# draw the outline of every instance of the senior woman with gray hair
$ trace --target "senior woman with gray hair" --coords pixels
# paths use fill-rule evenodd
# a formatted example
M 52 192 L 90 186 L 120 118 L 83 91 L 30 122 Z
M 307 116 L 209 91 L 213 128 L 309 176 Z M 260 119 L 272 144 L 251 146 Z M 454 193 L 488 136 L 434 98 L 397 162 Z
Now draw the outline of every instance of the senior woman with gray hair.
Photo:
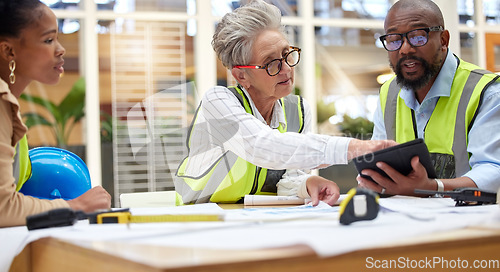
M 322 177 L 309 174 L 310 169 L 325 167 L 334 164 L 346 164 L 351 158 L 396 144 L 391 141 L 364 141 L 343 137 L 335 137 L 311 133 L 311 115 L 309 105 L 300 97 L 292 94 L 294 81 L 294 67 L 299 63 L 301 48 L 290 45 L 281 25 L 281 13 L 277 7 L 257 0 L 226 14 L 219 23 L 213 37 L 212 46 L 225 67 L 229 69 L 238 83 L 235 87 L 216 86 L 206 92 L 195 115 L 187 141 L 189 152 L 177 171 L 176 191 L 182 198 L 183 203 L 202 203 L 206 202 L 227 203 L 240 202 L 247 194 L 292 195 L 311 199 L 313 205 L 317 205 L 320 200 L 333 205 L 340 197 L 338 185 Z

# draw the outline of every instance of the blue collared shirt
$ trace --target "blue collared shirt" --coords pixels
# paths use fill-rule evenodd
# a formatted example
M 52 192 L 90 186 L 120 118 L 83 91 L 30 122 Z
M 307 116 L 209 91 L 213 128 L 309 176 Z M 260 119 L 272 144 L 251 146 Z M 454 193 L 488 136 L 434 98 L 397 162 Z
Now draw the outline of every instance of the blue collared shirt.
M 491 190 L 495 192 L 500 188 L 500 83 L 496 82 L 490 86 L 485 90 L 483 100 L 473 126 L 470 131 L 468 136 L 469 142 L 467 150 L 472 154 L 470 158 L 469 163 L 472 169 L 464 175 L 472 179 L 480 189 Z M 417 100 L 413 91 L 403 88 L 400 94 L 406 105 L 415 111 L 418 135 L 420 138 L 424 138 L 424 129 L 437 103 L 440 96 L 449 97 L 454 76 L 459 63 L 449 49 L 444 64 L 433 85 L 420 105 Z M 378 101 L 377 108 L 374 115 L 374 130 L 372 139 L 387 139 L 382 111 L 380 105 L 380 101 Z

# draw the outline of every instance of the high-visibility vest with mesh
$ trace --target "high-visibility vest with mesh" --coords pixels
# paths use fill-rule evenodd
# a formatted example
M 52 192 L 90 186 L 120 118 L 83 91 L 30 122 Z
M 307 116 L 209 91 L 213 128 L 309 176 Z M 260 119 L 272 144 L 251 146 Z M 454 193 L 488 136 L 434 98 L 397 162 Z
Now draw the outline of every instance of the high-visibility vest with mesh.
M 185 174 L 185 169 L 189 155 L 182 162 L 177 171 L 177 176 L 183 178 L 176 181 L 177 204 L 185 203 L 183 204 L 214 202 L 219 203 L 235 203 L 241 200 L 246 194 L 276 194 L 277 189 L 276 185 L 286 170 L 273 170 L 259 167 L 239 157 L 229 150 L 224 155 L 213 164 L 208 169 L 204 174 L 194 177 Z M 301 97 L 296 95 L 289 95 L 279 100 L 285 113 L 286 125 L 284 129 L 281 124 L 278 128 L 281 133 L 286 132 L 302 132 L 304 123 L 304 117 L 303 102 Z M 255 115 L 250 105 L 249 100 L 241 89 L 237 87 L 230 87 L 229 89 L 236 96 L 247 113 Z M 198 111 L 197 110 L 190 129 L 191 132 L 194 125 Z M 190 138 L 190 132 L 188 135 L 187 144 L 189 150 Z M 181 202 L 179 198 L 183 198 Z
M 449 97 L 440 97 L 430 118 L 424 129 L 424 140 L 429 150 L 438 178 L 453 178 L 461 176 L 470 170 L 469 159 L 470 155 L 467 150 L 468 140 L 468 134 L 473 124 L 480 106 L 485 89 L 499 79 L 498 75 L 482 69 L 474 65 L 457 58 L 459 64 L 454 77 Z M 400 143 L 406 142 L 415 139 L 416 129 L 414 112 L 405 105 L 404 101 L 399 95 L 401 89 L 394 77 L 382 85 L 380 92 L 380 100 L 387 137 Z
M 31 162 L 29 156 L 29 149 L 27 139 L 25 134 L 24 137 L 17 143 L 15 147 L 15 151 L 13 167 L 13 174 L 15 179 L 16 189 L 18 192 L 23 185 L 31 176 Z

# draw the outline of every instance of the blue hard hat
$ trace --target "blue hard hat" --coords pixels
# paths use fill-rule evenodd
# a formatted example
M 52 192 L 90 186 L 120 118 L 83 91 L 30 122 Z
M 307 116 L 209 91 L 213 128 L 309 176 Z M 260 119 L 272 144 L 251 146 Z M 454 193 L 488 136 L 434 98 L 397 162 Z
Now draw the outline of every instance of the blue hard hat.
M 91 184 L 90 175 L 87 167 L 83 160 L 73 153 L 64 149 L 53 147 L 38 147 L 30 150 L 29 155 L 31 161 L 32 175 L 23 185 L 20 190 L 21 193 L 43 199 L 54 199 L 61 198 L 67 200 L 73 199 L 84 193 L 91 188 Z

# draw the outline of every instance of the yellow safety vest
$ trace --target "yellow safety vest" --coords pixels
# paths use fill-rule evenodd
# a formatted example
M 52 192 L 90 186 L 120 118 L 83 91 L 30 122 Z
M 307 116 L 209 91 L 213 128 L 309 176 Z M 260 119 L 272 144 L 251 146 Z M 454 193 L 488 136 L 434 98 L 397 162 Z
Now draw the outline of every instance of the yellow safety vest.
M 498 80 L 499 76 L 491 72 L 481 69 L 477 66 L 457 58 L 459 64 L 452 85 L 449 97 L 440 97 L 432 114 L 424 130 L 424 140 L 429 150 L 438 178 L 453 178 L 461 176 L 470 170 L 469 159 L 470 155 L 467 151 L 468 139 L 468 134 L 473 124 L 482 100 L 483 92 L 487 87 Z M 417 135 L 414 112 L 406 106 L 403 100 L 399 95 L 401 89 L 394 77 L 382 85 L 380 92 L 380 100 L 387 137 L 401 143 L 415 139 Z
M 15 151 L 13 167 L 13 172 L 16 186 L 16 190 L 19 191 L 25 182 L 30 178 L 32 173 L 31 170 L 31 162 L 29 156 L 29 149 L 26 135 L 15 145 Z
M 194 177 L 185 175 L 185 169 L 189 155 L 181 163 L 177 171 L 176 175 L 183 179 L 176 181 L 175 185 L 178 196 L 177 201 L 185 204 L 213 202 L 220 203 L 235 203 L 241 200 L 246 194 L 276 194 L 277 189 L 276 185 L 286 170 L 272 170 L 256 166 L 235 155 L 232 151 L 228 151 L 217 161 L 210 167 L 208 171 L 200 176 Z M 301 97 L 296 95 L 290 95 L 279 100 L 285 112 L 286 126 L 286 130 L 281 125 L 277 128 L 281 133 L 286 132 L 302 132 L 304 123 L 304 115 L 303 102 Z M 244 93 L 239 87 L 231 87 L 229 88 L 238 99 L 246 112 L 255 115 L 250 106 L 249 100 Z M 195 123 L 200 104 L 191 125 L 190 132 Z M 187 145 L 189 150 L 191 133 L 188 133 Z M 179 195 L 183 199 L 180 202 Z

